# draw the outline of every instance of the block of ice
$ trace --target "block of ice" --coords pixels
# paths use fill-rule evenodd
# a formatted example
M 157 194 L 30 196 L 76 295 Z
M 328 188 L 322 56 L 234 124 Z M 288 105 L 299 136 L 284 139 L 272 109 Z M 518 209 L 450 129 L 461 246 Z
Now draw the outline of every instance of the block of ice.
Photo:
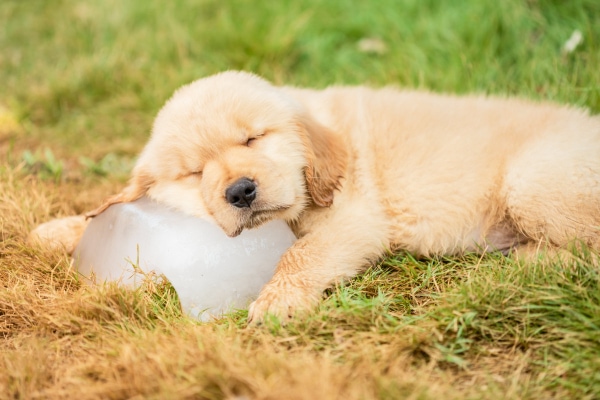
M 234 238 L 227 237 L 222 230 L 211 222 L 184 214 L 144 197 L 136 202 L 114 205 L 91 221 L 74 253 L 75 264 L 82 275 L 89 277 L 94 274 L 96 282 L 117 281 L 127 285 L 139 285 L 144 277 L 134 272 L 133 263 L 146 273 L 152 271 L 163 274 L 172 284 L 179 296 L 183 310 L 190 315 L 201 320 L 207 320 L 231 309 L 247 307 L 250 301 L 256 297 L 262 287 L 271 277 L 282 254 L 295 241 L 295 237 L 283 220 L 272 221 L 256 229 L 246 230 Z

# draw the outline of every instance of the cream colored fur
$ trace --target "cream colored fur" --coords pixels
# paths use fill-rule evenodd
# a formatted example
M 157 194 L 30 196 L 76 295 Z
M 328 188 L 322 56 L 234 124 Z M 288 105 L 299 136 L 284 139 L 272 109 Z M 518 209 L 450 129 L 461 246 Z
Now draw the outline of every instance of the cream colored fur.
M 128 187 L 89 215 L 93 216 L 115 202 L 131 201 L 146 195 L 197 216 L 212 219 L 231 237 L 273 218 L 285 219 L 300 239 L 283 255 L 275 275 L 249 309 L 250 321 L 260 321 L 267 312 L 285 318 L 315 305 L 326 288 L 346 277 L 353 276 L 390 249 L 403 249 L 420 256 L 451 255 L 471 251 L 510 250 L 538 243 L 559 247 L 577 239 L 597 248 L 600 243 L 600 120 L 583 110 L 550 104 L 476 96 L 460 97 L 386 88 L 377 90 L 364 87 L 333 87 L 321 91 L 274 86 L 256 76 L 239 72 L 227 72 L 197 81 L 180 89 L 158 114 L 150 140 L 141 154 Z M 226 202 L 225 190 L 242 176 L 256 181 L 258 194 L 251 208 L 239 209 Z

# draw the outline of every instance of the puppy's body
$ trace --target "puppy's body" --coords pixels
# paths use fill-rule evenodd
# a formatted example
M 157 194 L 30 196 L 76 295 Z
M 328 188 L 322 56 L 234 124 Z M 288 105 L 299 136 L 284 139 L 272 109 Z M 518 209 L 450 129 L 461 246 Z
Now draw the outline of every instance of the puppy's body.
M 515 100 L 447 96 L 391 89 L 331 88 L 321 91 L 273 86 L 250 74 L 228 72 L 194 82 L 177 92 L 158 115 L 151 138 L 138 160 L 130 185 L 98 209 L 92 216 L 115 202 L 131 201 L 145 194 L 194 215 L 212 219 L 232 236 L 276 217 L 287 221 L 300 239 L 283 255 L 274 277 L 250 308 L 250 319 L 259 320 L 268 312 L 284 317 L 316 304 L 323 290 L 342 278 L 352 276 L 389 249 L 403 249 L 423 256 L 460 254 L 465 251 L 510 251 L 515 247 L 537 242 L 562 247 L 575 238 L 597 247 L 600 241 L 600 119 L 581 110 Z
M 538 104 L 512 99 L 508 100 L 477 97 L 457 97 L 415 92 L 401 92 L 391 89 L 374 90 L 363 88 L 332 88 L 321 92 L 291 89 L 289 93 L 302 101 L 311 115 L 333 132 L 340 132 L 351 152 L 344 187 L 333 205 L 345 204 L 344 193 L 349 192 L 370 204 L 364 206 L 369 212 L 382 213 L 387 229 L 385 244 L 422 255 L 454 254 L 467 250 L 504 250 L 527 240 L 547 240 L 560 246 L 577 237 L 593 244 L 597 242 L 600 211 L 600 118 L 587 116 L 585 112 L 549 104 Z

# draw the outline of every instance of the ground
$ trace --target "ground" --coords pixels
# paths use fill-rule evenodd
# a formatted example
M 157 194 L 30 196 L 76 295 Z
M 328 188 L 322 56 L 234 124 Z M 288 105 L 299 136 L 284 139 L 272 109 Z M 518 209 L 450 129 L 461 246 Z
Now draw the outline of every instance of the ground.
M 600 272 L 590 253 L 580 249 L 569 263 L 547 260 L 521 264 L 501 255 L 469 256 L 458 259 L 416 260 L 404 253 L 391 254 L 359 277 L 329 291 L 315 313 L 284 326 L 273 320 L 261 327 L 246 327 L 244 310 L 210 323 L 200 323 L 182 316 L 174 290 L 158 278 L 133 291 L 110 285 L 91 287 L 83 284 L 64 253 L 39 250 L 24 243 L 28 230 L 53 217 L 76 214 L 94 208 L 100 200 L 123 186 L 136 155 L 147 138 L 154 114 L 179 85 L 228 68 L 253 71 L 279 84 L 324 87 L 331 84 L 391 85 L 455 93 L 474 92 L 560 102 L 600 111 L 600 3 L 596 0 L 526 0 L 441 2 L 404 0 L 263 2 L 204 0 L 180 2 L 115 1 L 7 1 L 0 3 L 0 249 L 0 398 L 165 398 L 309 399 L 600 398 Z

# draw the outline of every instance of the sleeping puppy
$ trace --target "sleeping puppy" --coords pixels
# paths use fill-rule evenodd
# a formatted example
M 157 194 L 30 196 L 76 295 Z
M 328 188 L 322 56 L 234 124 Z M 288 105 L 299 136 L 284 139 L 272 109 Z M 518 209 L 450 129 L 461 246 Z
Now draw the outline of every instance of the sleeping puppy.
M 272 219 L 283 219 L 291 226 L 299 240 L 283 255 L 272 278 L 249 309 L 249 321 L 260 322 L 267 313 L 286 319 L 317 304 L 324 290 L 344 278 L 353 276 L 387 251 L 401 249 L 419 256 L 454 255 L 466 252 L 500 251 L 506 254 L 538 246 L 563 247 L 575 239 L 597 248 L 600 243 L 600 119 L 578 109 L 516 100 L 450 96 L 385 88 L 377 90 L 364 87 L 332 87 L 322 91 L 274 86 L 259 77 L 244 72 L 226 72 L 196 81 L 178 90 L 158 114 L 151 137 L 134 168 L 129 185 L 87 216 L 93 217 L 115 203 L 133 201 L 145 195 L 195 216 L 211 219 L 232 237 Z M 33 237 L 43 237 L 48 227 L 33 232 Z

